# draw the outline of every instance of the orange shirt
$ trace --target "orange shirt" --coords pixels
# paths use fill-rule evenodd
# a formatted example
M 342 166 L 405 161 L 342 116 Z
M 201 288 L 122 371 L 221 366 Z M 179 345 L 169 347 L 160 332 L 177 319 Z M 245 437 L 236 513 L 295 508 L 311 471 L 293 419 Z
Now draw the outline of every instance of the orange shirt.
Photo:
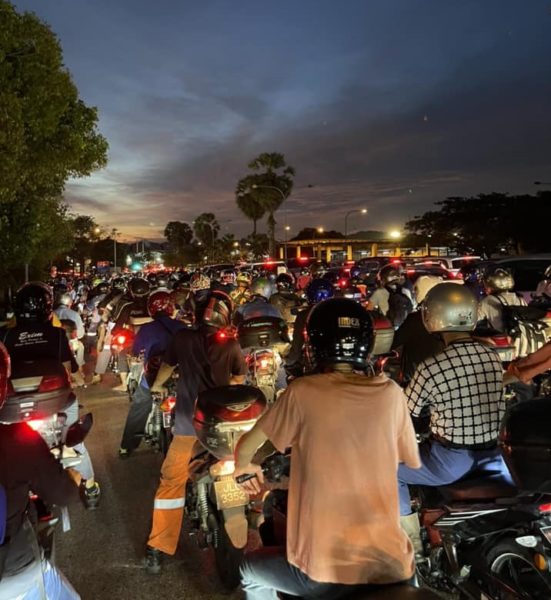
M 414 574 L 414 556 L 410 541 L 400 526 L 397 479 L 398 463 L 403 462 L 414 469 L 420 466 L 418 447 L 405 396 L 401 388 L 385 376 L 369 377 L 357 374 L 330 373 L 304 377 L 294 381 L 259 422 L 261 429 L 279 451 L 292 447 L 287 530 L 287 560 L 315 581 L 348 584 L 368 583 L 381 584 L 406 580 Z

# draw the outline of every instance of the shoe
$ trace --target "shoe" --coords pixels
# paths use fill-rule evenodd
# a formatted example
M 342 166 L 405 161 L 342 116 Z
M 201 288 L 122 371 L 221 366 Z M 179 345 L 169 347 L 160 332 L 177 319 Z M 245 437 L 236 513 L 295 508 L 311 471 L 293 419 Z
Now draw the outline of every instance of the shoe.
M 81 497 L 85 506 L 87 510 L 95 510 L 98 506 L 100 501 L 101 495 L 101 490 L 99 485 L 96 481 L 93 486 L 87 488 L 85 484 L 86 483 L 83 479 L 80 486 Z
M 97 374 L 94 374 L 90 383 L 92 385 L 101 383 L 101 375 Z
M 129 458 L 131 454 L 131 453 L 128 449 L 120 447 L 118 453 L 119 458 L 125 460 Z
M 147 546 L 146 549 L 146 553 L 144 561 L 145 563 L 146 571 L 151 574 L 159 574 L 162 568 L 162 557 L 163 553 L 159 550 L 153 547 Z

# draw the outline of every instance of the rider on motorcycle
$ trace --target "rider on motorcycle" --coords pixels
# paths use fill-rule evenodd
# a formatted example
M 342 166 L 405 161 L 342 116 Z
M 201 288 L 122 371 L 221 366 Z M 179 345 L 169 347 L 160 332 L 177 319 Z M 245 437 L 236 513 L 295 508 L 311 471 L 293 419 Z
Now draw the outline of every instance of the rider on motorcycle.
M 41 436 L 24 422 L 12 424 L 0 424 L 0 489 L 6 496 L 8 515 L 0 511 L 0 518 L 5 518 L 6 531 L 0 546 L 0 598 L 42 598 L 41 589 L 50 598 L 62 597 L 67 600 L 78 600 L 80 597 L 63 575 L 53 564 L 35 555 L 36 538 L 28 517 L 30 492 L 36 494 L 49 505 L 64 506 L 77 497 L 76 488 L 68 474 L 61 469 Z M 0 343 L 0 409 L 7 397 L 7 383 L 10 376 L 10 363 L 8 354 L 4 346 Z
M 250 292 L 251 278 L 250 274 L 245 271 L 240 271 L 236 276 L 236 287 L 231 293 L 230 291 L 230 296 L 235 306 L 239 306 L 246 303 L 250 298 Z
M 234 314 L 234 323 L 237 325 L 250 319 L 261 317 L 270 317 L 283 318 L 278 308 L 270 303 L 270 299 L 275 290 L 275 285 L 267 278 L 263 277 L 259 277 L 252 282 L 250 290 L 251 295 L 248 301 L 237 308 Z
M 429 334 L 440 334 L 446 348 L 440 353 L 423 361 L 418 367 L 406 390 L 411 417 L 418 418 L 430 411 L 431 439 L 421 449 L 422 467 L 414 470 L 402 464 L 398 470 L 400 505 L 403 527 L 408 533 L 418 554 L 422 549 L 418 516 L 412 512 L 408 485 L 440 486 L 453 483 L 473 470 L 490 466 L 499 470 L 507 478 L 507 471 L 497 446 L 499 427 L 506 408 L 503 393 L 503 369 L 498 355 L 487 346 L 474 340 L 471 335 L 477 324 L 478 302 L 470 290 L 448 281 L 433 287 L 428 293 L 421 306 L 423 322 Z
M 57 359 L 65 368 L 69 374 L 78 372 L 78 368 L 68 342 L 64 329 L 52 325 L 53 307 L 53 296 L 49 286 L 40 282 L 30 282 L 20 288 L 15 296 L 14 307 L 17 322 L 16 327 L 0 330 L 0 338 L 10 354 L 13 370 L 27 361 L 35 361 Z M 74 448 L 80 454 L 81 462 L 75 469 L 81 476 L 80 490 L 85 507 L 93 510 L 98 506 L 101 494 L 99 485 L 95 480 L 91 459 L 83 443 Z M 78 420 L 78 401 L 75 397 L 74 402 L 65 409 L 68 427 Z
M 512 274 L 507 269 L 501 268 L 491 269 L 485 273 L 483 280 L 486 296 L 479 302 L 479 321 L 486 321 L 489 326 L 493 329 L 500 332 L 505 332 L 505 328 L 503 320 L 503 310 L 505 306 L 526 306 L 526 303 L 522 297 L 513 292 L 515 282 Z
M 196 329 L 187 328 L 177 332 L 172 338 L 152 387 L 151 392 L 164 392 L 163 384 L 177 367 L 179 374 L 175 412 L 174 436 L 161 469 L 161 481 L 155 497 L 152 526 L 146 550 L 146 566 L 149 573 L 159 573 L 163 554 L 173 555 L 176 551 L 181 530 L 185 499 L 185 486 L 188 476 L 187 467 L 196 438 L 192 420 L 194 404 L 199 392 L 218 386 L 243 383 L 247 369 L 239 344 L 230 336 L 219 336 L 215 334 L 231 325 L 232 300 L 221 291 L 213 291 L 206 305 L 201 308 L 201 325 Z
M 369 584 L 384 584 L 409 580 L 414 572 L 413 549 L 399 522 L 396 471 L 401 461 L 413 468 L 420 466 L 417 444 L 405 397 L 400 387 L 385 376 L 367 376 L 368 362 L 375 336 L 371 317 L 357 302 L 342 298 L 325 301 L 313 308 L 307 323 L 307 357 L 314 375 L 295 380 L 248 433 L 239 440 L 235 454 L 235 476 L 253 473 L 258 476 L 242 485 L 248 493 L 258 494 L 263 479 L 261 467 L 250 463 L 258 448 L 268 440 L 281 452 L 292 447 L 287 516 L 287 548 L 262 548 L 247 556 L 241 566 L 242 583 L 247 599 L 274 598 L 276 590 L 304 598 L 337 598 Z
M 293 323 L 296 316 L 293 311 L 299 307 L 302 303 L 295 291 L 295 283 L 293 277 L 287 273 L 282 273 L 277 276 L 275 283 L 277 290 L 270 298 L 270 304 L 274 305 L 278 310 L 287 324 Z
M 150 294 L 147 304 L 149 313 L 153 321 L 145 324 L 141 327 L 134 341 L 132 351 L 132 356 L 139 356 L 142 352 L 145 370 L 133 395 L 128 414 L 119 450 L 119 458 L 128 458 L 133 450 L 137 448 L 140 442 L 148 416 L 151 410 L 153 400 L 149 386 L 153 383 L 162 357 L 175 333 L 186 326 L 183 323 L 174 319 L 176 308 L 170 293 L 165 290 L 157 290 Z

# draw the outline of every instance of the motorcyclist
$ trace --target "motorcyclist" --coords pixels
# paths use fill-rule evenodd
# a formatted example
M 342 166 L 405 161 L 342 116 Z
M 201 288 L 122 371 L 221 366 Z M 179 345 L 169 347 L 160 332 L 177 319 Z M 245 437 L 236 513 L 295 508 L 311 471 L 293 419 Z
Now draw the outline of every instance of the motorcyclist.
M 285 358 L 285 369 L 289 377 L 300 377 L 304 372 L 304 361 L 303 350 L 305 341 L 304 332 L 309 313 L 314 306 L 320 302 L 334 296 L 334 288 L 332 284 L 324 279 L 313 279 L 306 290 L 307 306 L 298 312 L 294 325 L 293 337 L 290 349 Z
M 0 598 L 43 598 L 42 591 L 50 598 L 63 598 L 67 600 L 79 600 L 79 596 L 57 567 L 44 558 L 35 555 L 35 534 L 27 516 L 31 493 L 36 494 L 49 505 L 65 506 L 77 497 L 76 487 L 66 472 L 58 464 L 40 435 L 24 422 L 12 424 L 0 424 L 0 489 L 5 493 L 7 514 L 0 512 L 5 521 L 6 529 L 0 547 Z M 4 346 L 0 343 L 0 409 L 4 404 L 7 394 L 7 384 L 10 374 L 9 356 Z
M 300 275 L 297 279 L 297 291 L 301 291 L 306 290 L 313 278 L 309 268 L 307 267 L 302 267 L 300 271 Z
M 161 569 L 163 554 L 173 555 L 176 551 L 181 530 L 184 509 L 185 489 L 188 473 L 187 467 L 196 438 L 192 422 L 194 403 L 199 392 L 218 386 L 243 383 L 247 369 L 239 344 L 230 336 L 219 337 L 215 334 L 231 325 L 232 300 L 221 291 L 213 291 L 206 305 L 201 311 L 201 325 L 196 329 L 184 329 L 176 333 L 172 338 L 154 383 L 151 387 L 151 392 L 164 392 L 163 384 L 177 367 L 179 374 L 175 412 L 174 436 L 161 470 L 161 481 L 155 497 L 152 526 L 146 550 L 146 566 L 149 573 L 158 573 Z
M 230 296 L 236 307 L 246 303 L 250 298 L 250 292 L 251 278 L 250 274 L 245 271 L 240 271 L 236 276 L 236 287 L 231 293 L 230 291 Z
M 417 444 L 405 397 L 400 387 L 385 376 L 366 376 L 369 355 L 373 347 L 374 335 L 372 319 L 362 306 L 352 300 L 335 298 L 322 302 L 313 308 L 307 323 L 307 354 L 312 375 L 295 380 L 248 433 L 240 437 L 235 454 L 235 476 L 252 473 L 258 477 L 242 485 L 248 493 L 258 493 L 263 477 L 260 467 L 250 463 L 258 448 L 268 440 L 282 453 L 291 446 L 292 453 L 287 512 L 287 548 L 262 548 L 246 556 L 241 566 L 242 584 L 247 600 L 274 598 L 276 590 L 304 598 L 338 598 L 368 584 L 384 584 L 409 580 L 414 572 L 413 549 L 399 522 L 396 474 L 399 463 L 403 462 L 414 468 L 420 465 Z
M 235 310 L 234 317 L 234 322 L 237 326 L 242 322 L 255 318 L 262 317 L 270 317 L 283 318 L 278 308 L 270 303 L 270 299 L 275 290 L 275 286 L 268 278 L 260 277 L 252 281 L 250 289 L 251 294 L 250 299 Z
M 390 319 L 396 329 L 399 327 L 414 307 L 414 300 L 409 290 L 405 285 L 405 275 L 402 268 L 393 264 L 388 264 L 381 268 L 378 274 L 377 279 L 378 287 L 369 298 L 368 307 L 369 310 L 377 310 Z
M 478 302 L 469 289 L 449 282 L 445 282 L 431 288 L 421 306 L 423 323 L 429 333 L 440 335 L 446 347 L 442 352 L 423 361 L 418 367 L 406 390 L 410 414 L 416 419 L 430 410 L 431 439 L 421 450 L 422 468 L 414 470 L 402 465 L 398 470 L 400 505 L 403 526 L 410 536 L 417 552 L 422 551 L 418 516 L 412 512 L 408 485 L 436 486 L 450 484 L 477 468 L 496 468 L 507 478 L 507 471 L 497 446 L 499 427 L 506 408 L 503 393 L 503 371 L 499 356 L 487 346 L 473 339 L 471 333 L 476 328 Z
M 201 273 L 196 273 L 191 277 L 190 284 L 190 295 L 188 301 L 188 312 L 193 315 L 197 323 L 200 323 L 202 319 L 202 313 L 208 303 L 210 295 L 212 282 L 209 277 Z
M 56 314 L 60 321 L 67 320 L 74 322 L 76 329 L 76 338 L 78 341 L 76 356 L 76 360 L 80 370 L 83 366 L 85 361 L 84 358 L 84 346 L 83 341 L 85 337 L 85 331 L 84 324 L 80 315 L 78 312 L 72 309 L 72 300 L 69 292 L 65 292 L 55 296 L 55 304 L 54 313 Z
M 503 317 L 503 308 L 506 306 L 526 306 L 524 299 L 513 292 L 515 282 L 511 272 L 506 269 L 497 267 L 499 268 L 489 269 L 484 275 L 483 279 L 486 295 L 479 303 L 479 311 L 478 318 L 480 322 L 484 321 L 493 329 L 499 332 L 506 332 Z
M 175 333 L 186 326 L 183 323 L 174 319 L 176 308 L 171 293 L 165 290 L 156 290 L 150 294 L 147 303 L 149 313 L 153 321 L 142 326 L 135 338 L 132 349 L 132 355 L 137 356 L 143 353 L 145 370 L 133 395 L 119 449 L 119 458 L 127 458 L 138 447 L 151 409 L 153 400 L 151 395 L 150 386 L 155 379 L 162 357 Z
M 287 324 L 293 324 L 296 318 L 296 310 L 302 303 L 295 291 L 295 283 L 294 278 L 289 274 L 283 273 L 278 275 L 275 282 L 277 291 L 270 298 L 270 303 L 276 307 Z
M 548 307 L 551 306 L 551 265 L 546 268 L 543 278 L 538 284 L 536 290 L 534 294 L 534 299 L 537 303 Z
M 218 284 L 214 289 L 219 289 L 231 296 L 231 294 L 236 288 L 236 274 L 235 269 L 223 269 L 220 274 L 220 280 Z
M 0 330 L 0 338 L 10 354 L 13 371 L 17 371 L 26 361 L 36 361 L 57 359 L 65 368 L 69 374 L 78 372 L 78 368 L 70 348 L 64 329 L 52 325 L 53 307 L 53 296 L 49 286 L 40 282 L 30 282 L 21 287 L 15 295 L 14 308 L 17 324 L 12 328 Z M 95 480 L 91 459 L 84 444 L 80 444 L 74 448 L 80 454 L 81 462 L 75 469 L 79 474 L 81 479 L 80 489 L 83 502 L 88 509 L 92 510 L 98 506 L 101 494 L 99 485 Z M 78 420 L 78 400 L 76 399 L 65 410 L 68 426 Z

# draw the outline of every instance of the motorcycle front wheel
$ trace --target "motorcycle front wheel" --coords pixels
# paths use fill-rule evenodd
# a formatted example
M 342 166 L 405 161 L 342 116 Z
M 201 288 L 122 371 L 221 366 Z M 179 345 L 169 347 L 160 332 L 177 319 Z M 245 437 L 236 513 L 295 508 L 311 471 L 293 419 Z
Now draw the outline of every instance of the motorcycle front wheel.
M 239 568 L 245 551 L 234 547 L 227 533 L 223 524 L 214 515 L 210 515 L 209 521 L 214 530 L 214 538 L 213 542 L 216 568 L 221 583 L 224 589 L 228 591 L 233 591 L 239 586 L 240 580 Z
M 504 540 L 491 549 L 487 556 L 487 562 L 492 576 L 504 584 L 504 589 L 497 584 L 493 584 L 490 589 L 491 597 L 495 600 L 507 600 L 512 597 L 511 593 L 515 593 L 515 598 L 530 600 L 548 600 L 551 596 L 551 578 L 538 570 L 534 564 L 532 554 L 526 549 L 517 544 L 514 540 Z

